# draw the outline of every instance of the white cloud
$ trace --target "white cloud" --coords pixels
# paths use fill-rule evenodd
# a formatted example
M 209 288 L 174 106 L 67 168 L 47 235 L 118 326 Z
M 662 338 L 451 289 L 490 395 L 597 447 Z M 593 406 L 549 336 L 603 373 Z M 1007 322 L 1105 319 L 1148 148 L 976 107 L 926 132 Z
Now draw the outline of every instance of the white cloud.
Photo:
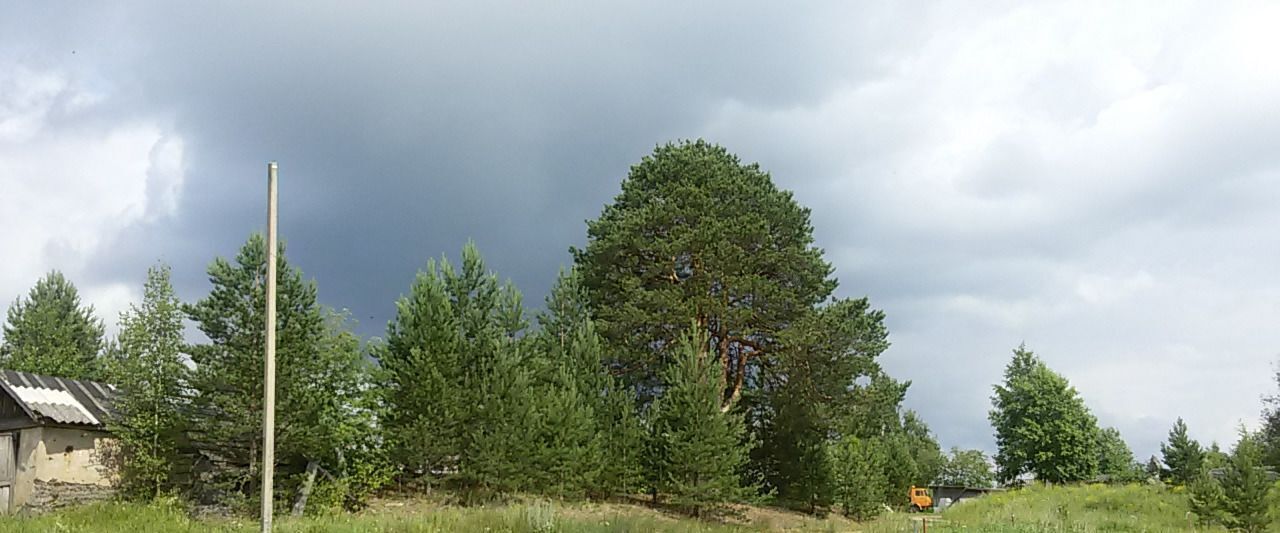
M 97 119 L 94 113 L 110 101 L 58 68 L 36 69 L 18 63 L 1 66 L 0 72 L 0 156 L 0 244 L 5 260 L 0 262 L 0 297 L 10 301 L 27 291 L 36 280 L 51 268 L 64 271 L 74 282 L 85 273 L 86 261 L 130 225 L 158 220 L 174 214 L 184 179 L 182 139 L 174 137 L 160 120 L 149 116 L 116 121 Z M 96 305 L 99 314 L 113 331 L 118 312 L 137 296 L 139 288 L 110 282 L 99 285 L 80 285 L 84 301 Z
M 1280 131 L 1280 65 L 1268 59 L 1279 46 L 1280 9 L 1267 4 L 1159 4 L 1133 9 L 1107 4 L 1028 4 L 1003 12 L 978 11 L 961 2 L 920 17 L 928 40 L 900 43 L 901 61 L 880 78 L 842 87 L 810 107 L 776 109 L 729 101 L 710 119 L 703 133 L 762 161 L 814 211 L 821 245 L 828 249 L 848 294 L 869 293 L 898 325 L 885 366 L 914 383 L 910 398 L 947 443 L 992 448 L 985 417 L 988 395 L 1013 347 L 1024 340 L 1076 384 L 1105 423 L 1120 426 L 1140 454 L 1150 453 L 1174 419 L 1182 415 L 1201 438 L 1232 443 L 1238 422 L 1255 423 L 1263 393 L 1274 388 L 1270 368 L 1280 349 L 1274 322 L 1280 316 L 1272 266 L 1280 259 L 1280 214 L 1268 200 L 1280 199 L 1280 154 L 1263 146 Z

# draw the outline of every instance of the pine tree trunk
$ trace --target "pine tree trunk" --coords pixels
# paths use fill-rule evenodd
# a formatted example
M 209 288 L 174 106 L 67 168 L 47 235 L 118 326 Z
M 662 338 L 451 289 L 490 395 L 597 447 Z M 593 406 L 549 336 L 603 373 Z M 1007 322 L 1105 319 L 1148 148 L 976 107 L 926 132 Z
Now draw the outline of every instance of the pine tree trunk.
M 306 477 L 300 489 L 299 495 L 292 509 L 292 516 L 299 517 L 303 515 L 308 498 L 314 484 L 318 468 L 318 463 L 313 460 L 308 462 L 306 469 Z

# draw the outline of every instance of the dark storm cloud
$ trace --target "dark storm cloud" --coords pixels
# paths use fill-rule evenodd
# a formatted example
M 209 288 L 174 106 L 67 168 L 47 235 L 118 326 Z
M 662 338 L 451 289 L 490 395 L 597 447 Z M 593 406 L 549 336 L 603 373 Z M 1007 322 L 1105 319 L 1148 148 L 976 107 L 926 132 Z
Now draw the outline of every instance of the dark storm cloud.
M 353 309 L 367 334 L 381 329 L 395 297 L 429 256 L 455 255 L 466 239 L 475 239 L 495 269 L 524 288 L 535 303 L 561 265 L 569 263 L 567 248 L 584 240 L 584 225 L 616 191 L 626 169 L 659 142 L 696 135 L 714 102 L 730 98 L 767 106 L 806 105 L 858 70 L 821 68 L 828 62 L 846 63 L 854 50 L 821 50 L 828 32 L 862 26 L 858 20 L 834 26 L 819 12 L 797 14 L 771 7 L 755 12 L 672 5 L 611 7 L 588 4 L 428 6 L 395 12 L 370 9 L 301 10 L 245 4 L 242 9 L 160 6 L 132 9 L 111 18 L 135 45 L 134 52 L 112 66 L 130 105 L 170 110 L 188 149 L 187 179 L 176 221 L 140 228 L 120 240 L 139 249 L 122 257 L 120 246 L 103 253 L 104 272 L 115 262 L 134 272 L 157 253 L 176 263 L 187 294 L 212 253 L 230 254 L 247 233 L 260 227 L 263 163 L 279 159 L 282 173 L 282 227 L 294 261 L 319 280 L 325 301 Z
M 265 162 L 281 162 L 282 230 L 293 263 L 318 280 L 323 302 L 352 310 L 364 335 L 379 335 L 415 271 L 430 257 L 454 256 L 473 238 L 499 275 L 512 278 L 535 308 L 591 219 L 617 191 L 629 165 L 667 140 L 703 136 L 764 167 L 812 211 L 818 241 L 838 271 L 841 296 L 867 296 L 887 311 L 894 344 L 883 360 L 894 376 L 914 381 L 908 399 L 947 444 L 990 448 L 989 393 L 1013 347 L 1024 340 L 1076 384 L 1104 424 L 1119 426 L 1139 455 L 1149 454 L 1175 416 L 1184 415 L 1200 438 L 1230 439 L 1236 420 L 1253 419 L 1279 339 L 1269 333 L 1280 297 L 1274 283 L 1280 156 L 1270 147 L 1280 130 L 1275 94 L 1280 76 L 1257 62 L 1277 13 L 1245 4 L 1221 10 L 1152 7 L 1161 14 L 1084 9 L 1070 4 L 978 9 L 967 3 L 878 6 L 865 4 L 557 3 L 479 3 L 404 6 L 303 4 L 44 6 L 0 17 L 0 64 L 56 73 L 57 101 L 98 101 L 39 117 L 48 138 L 108 136 L 122 125 L 143 124 L 140 147 L 156 138 L 180 141 L 183 174 L 178 205 L 101 232 L 106 244 L 64 247 L 58 258 L 92 250 L 77 282 L 102 287 L 139 285 L 145 268 L 158 259 L 173 264 L 181 296 L 194 299 L 208 291 L 203 269 L 215 255 L 232 256 L 250 232 L 262 229 Z M 149 180 L 147 191 L 173 182 L 163 175 Z

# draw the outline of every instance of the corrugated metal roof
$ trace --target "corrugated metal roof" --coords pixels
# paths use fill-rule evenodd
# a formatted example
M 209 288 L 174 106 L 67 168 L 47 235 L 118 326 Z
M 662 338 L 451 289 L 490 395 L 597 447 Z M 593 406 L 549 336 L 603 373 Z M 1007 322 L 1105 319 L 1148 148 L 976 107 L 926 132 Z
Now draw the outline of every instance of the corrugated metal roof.
M 113 387 L 93 381 L 55 377 L 8 370 L 2 370 L 0 376 L 15 399 L 37 418 L 56 423 L 85 425 L 102 427 L 109 416 L 109 408 L 114 391 Z

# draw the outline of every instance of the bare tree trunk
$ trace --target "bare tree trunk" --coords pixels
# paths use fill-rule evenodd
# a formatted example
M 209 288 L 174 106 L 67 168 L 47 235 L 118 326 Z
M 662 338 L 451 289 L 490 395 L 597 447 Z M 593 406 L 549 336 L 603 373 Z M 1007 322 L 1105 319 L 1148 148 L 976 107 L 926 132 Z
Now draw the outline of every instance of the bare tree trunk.
M 308 462 L 305 473 L 306 477 L 300 489 L 299 495 L 292 509 L 292 516 L 299 517 L 303 515 L 308 498 L 314 484 L 318 469 L 318 463 L 313 460 Z

